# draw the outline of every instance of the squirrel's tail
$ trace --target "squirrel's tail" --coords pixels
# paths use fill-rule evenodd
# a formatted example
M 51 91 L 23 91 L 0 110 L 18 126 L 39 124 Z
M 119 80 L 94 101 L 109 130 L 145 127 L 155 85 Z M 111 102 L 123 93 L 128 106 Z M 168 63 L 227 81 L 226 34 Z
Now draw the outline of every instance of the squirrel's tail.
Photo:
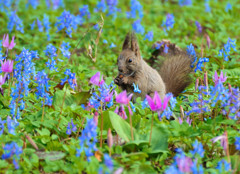
M 161 42 L 157 42 L 152 46 L 155 48 L 157 44 L 162 43 L 162 46 L 158 49 L 154 51 L 151 58 L 149 63 L 154 65 L 154 66 L 159 72 L 165 84 L 167 93 L 169 92 L 173 93 L 174 96 L 178 96 L 191 82 L 190 74 L 193 70 L 191 67 L 192 60 L 193 59 L 188 56 L 186 52 L 180 49 L 179 47 L 172 43 L 171 44 L 169 40 L 162 40 Z M 164 53 L 164 45 L 167 44 L 168 48 L 168 53 Z
M 166 86 L 166 90 L 167 94 L 169 92 L 173 93 L 174 96 L 178 96 L 191 82 L 190 73 L 192 72 L 192 68 L 190 67 L 191 63 L 191 59 L 185 54 L 180 54 L 176 55 L 173 55 L 167 58 L 163 63 L 160 69 L 160 72 L 159 72 Z

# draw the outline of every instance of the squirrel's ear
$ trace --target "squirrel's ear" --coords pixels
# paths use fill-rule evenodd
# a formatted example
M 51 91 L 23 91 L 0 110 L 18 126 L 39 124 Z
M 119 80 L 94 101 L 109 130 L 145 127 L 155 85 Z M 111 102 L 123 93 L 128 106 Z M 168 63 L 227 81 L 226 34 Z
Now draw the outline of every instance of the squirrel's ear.
M 131 35 L 131 49 L 139 59 L 141 57 L 140 52 L 139 46 L 138 43 L 136 36 L 134 32 L 132 32 Z
M 131 44 L 130 46 L 131 39 L 131 35 L 129 32 L 125 38 L 125 40 L 123 44 L 122 50 L 129 49 L 131 49 Z

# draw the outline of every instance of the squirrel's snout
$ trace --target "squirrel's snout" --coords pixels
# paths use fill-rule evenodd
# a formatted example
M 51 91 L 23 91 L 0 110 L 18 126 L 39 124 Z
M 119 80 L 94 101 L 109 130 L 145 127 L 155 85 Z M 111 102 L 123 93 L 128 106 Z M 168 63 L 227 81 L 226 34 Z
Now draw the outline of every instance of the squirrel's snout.
M 118 71 L 122 73 L 123 71 L 123 69 L 119 68 L 118 67 Z

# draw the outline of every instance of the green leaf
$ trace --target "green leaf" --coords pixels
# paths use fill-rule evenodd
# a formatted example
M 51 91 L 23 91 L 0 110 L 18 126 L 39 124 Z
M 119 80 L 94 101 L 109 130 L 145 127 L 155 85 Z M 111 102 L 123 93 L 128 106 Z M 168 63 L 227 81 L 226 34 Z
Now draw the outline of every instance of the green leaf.
M 39 157 L 37 158 L 44 160 L 42 159 L 47 160 L 53 161 L 58 160 L 59 160 L 65 157 L 65 153 L 58 151 L 53 151 L 49 152 L 36 152 L 36 155 Z
M 111 111 L 109 111 L 109 114 L 110 120 L 112 124 L 113 128 L 123 140 L 128 141 L 130 141 L 132 139 L 131 136 L 131 129 L 129 123 L 128 123 L 118 115 L 115 113 Z M 133 127 L 132 129 L 133 129 L 134 138 L 135 140 L 138 136 L 135 129 Z

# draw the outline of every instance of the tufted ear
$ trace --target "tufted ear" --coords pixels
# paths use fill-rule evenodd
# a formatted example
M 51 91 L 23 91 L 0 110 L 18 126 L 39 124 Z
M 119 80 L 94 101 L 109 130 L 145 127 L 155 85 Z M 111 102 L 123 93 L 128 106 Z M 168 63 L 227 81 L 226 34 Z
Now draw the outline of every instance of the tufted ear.
M 131 44 L 130 46 L 131 38 L 131 33 L 130 32 L 126 35 L 125 40 L 123 44 L 122 49 L 122 50 L 131 49 Z
M 132 32 L 131 35 L 131 50 L 135 53 L 136 57 L 141 58 L 140 50 L 139 47 L 138 42 L 136 36 L 134 32 Z

